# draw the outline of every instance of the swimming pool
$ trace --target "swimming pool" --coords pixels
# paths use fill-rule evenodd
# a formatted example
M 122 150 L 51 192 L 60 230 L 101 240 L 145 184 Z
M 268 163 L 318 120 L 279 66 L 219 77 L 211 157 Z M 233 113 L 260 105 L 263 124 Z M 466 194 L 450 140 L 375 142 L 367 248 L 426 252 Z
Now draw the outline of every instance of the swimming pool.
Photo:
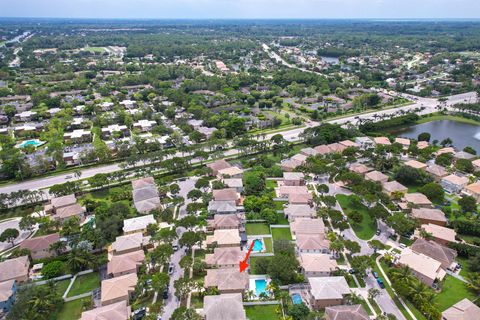
M 33 139 L 31 140 L 27 140 L 22 142 L 22 143 L 17 146 L 20 148 L 24 148 L 30 146 L 37 147 L 44 144 L 45 143 L 37 139 Z
M 292 297 L 293 304 L 301 304 L 303 303 L 302 299 L 300 295 L 296 293 L 294 293 L 293 295 L 292 293 L 291 299 Z
M 267 283 L 266 279 L 256 279 L 255 282 L 255 292 L 257 297 L 260 296 L 261 293 L 268 293 L 266 289 Z
M 259 252 L 263 251 L 263 244 L 262 240 L 258 239 L 255 239 L 254 242 L 253 251 L 255 252 Z

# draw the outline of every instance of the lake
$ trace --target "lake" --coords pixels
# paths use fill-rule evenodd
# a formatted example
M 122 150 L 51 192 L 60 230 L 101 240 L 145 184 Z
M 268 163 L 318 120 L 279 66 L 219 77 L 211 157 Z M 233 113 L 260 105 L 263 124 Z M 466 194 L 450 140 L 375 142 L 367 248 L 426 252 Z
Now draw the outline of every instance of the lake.
M 416 139 L 420 133 L 427 132 L 431 134 L 431 138 L 430 142 L 437 140 L 440 142 L 449 137 L 453 142 L 454 147 L 459 150 L 463 150 L 464 147 L 469 146 L 473 147 L 476 151 L 480 153 L 480 126 L 449 120 L 437 120 L 408 127 L 393 131 L 391 133 L 399 136 Z

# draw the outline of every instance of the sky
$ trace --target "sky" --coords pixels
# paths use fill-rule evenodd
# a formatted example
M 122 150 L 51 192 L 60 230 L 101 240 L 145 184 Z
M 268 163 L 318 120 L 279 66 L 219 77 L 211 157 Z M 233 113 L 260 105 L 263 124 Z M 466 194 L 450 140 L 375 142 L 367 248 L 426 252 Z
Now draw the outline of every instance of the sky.
M 480 18 L 480 0 L 0 0 L 0 17 L 84 18 L 120 18 L 163 19 L 255 19 L 260 18 L 267 19 L 286 18 L 307 19 L 326 18 L 333 19 L 364 18 L 397 19 L 420 18 L 460 18 L 473 19 Z

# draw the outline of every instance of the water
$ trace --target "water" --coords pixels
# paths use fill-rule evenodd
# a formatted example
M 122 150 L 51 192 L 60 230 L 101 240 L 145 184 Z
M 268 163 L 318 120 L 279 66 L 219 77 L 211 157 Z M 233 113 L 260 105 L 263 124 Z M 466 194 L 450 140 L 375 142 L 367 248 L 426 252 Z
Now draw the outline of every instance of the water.
M 291 299 L 292 297 L 293 304 L 303 304 L 302 299 L 300 295 L 296 293 L 293 293 Z
M 257 239 L 255 239 L 254 242 L 253 251 L 255 252 L 259 252 L 263 251 L 263 242 L 261 240 Z
M 439 143 L 446 138 L 450 138 L 453 142 L 454 147 L 459 150 L 463 150 L 465 146 L 470 146 L 480 153 L 480 126 L 449 120 L 437 120 L 393 131 L 391 133 L 399 136 L 417 139 L 418 135 L 423 132 L 429 132 L 431 136 L 430 142 L 437 139 Z
M 267 281 L 264 279 L 256 279 L 255 282 L 255 292 L 258 298 L 258 295 L 259 297 L 261 293 L 267 293 L 268 295 L 267 289 L 266 291 Z
M 24 148 L 30 146 L 37 147 L 45 143 L 36 139 L 34 140 L 27 140 L 22 142 L 18 147 L 20 148 Z
M 333 57 L 321 56 L 321 59 L 327 63 L 334 65 L 338 64 L 339 62 L 339 58 L 335 57 Z

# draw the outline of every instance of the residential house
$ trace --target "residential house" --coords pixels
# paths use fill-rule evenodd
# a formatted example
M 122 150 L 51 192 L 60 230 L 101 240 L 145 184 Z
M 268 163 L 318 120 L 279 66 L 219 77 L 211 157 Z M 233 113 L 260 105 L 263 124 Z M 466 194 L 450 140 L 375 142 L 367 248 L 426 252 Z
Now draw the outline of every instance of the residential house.
M 428 286 L 432 286 L 434 282 L 438 281 L 442 281 L 446 274 L 445 270 L 441 269 L 441 262 L 434 259 L 421 253 L 416 253 L 409 249 L 404 249 L 400 255 L 398 259 L 397 263 L 402 266 L 408 266 L 411 270 L 413 275 Z
M 203 313 L 206 320 L 246 320 L 246 314 L 243 305 L 242 294 L 238 293 L 234 293 L 230 294 L 223 294 L 211 296 L 205 296 L 204 299 Z
M 343 140 L 338 143 L 347 148 L 359 148 L 360 146 L 361 145 L 357 143 L 350 140 Z
M 374 147 L 374 142 L 368 137 L 357 137 L 355 139 L 355 143 L 360 146 L 358 147 L 363 150 Z
M 244 171 L 236 166 L 233 166 L 231 167 L 218 170 L 218 172 L 217 177 L 222 178 L 240 178 L 244 175 L 243 174 Z
M 309 194 L 309 190 L 308 190 L 307 186 L 287 186 L 283 185 L 281 186 L 280 186 L 275 189 L 277 197 L 282 198 L 288 198 L 290 195 L 295 194 Z
M 231 167 L 231 165 L 226 161 L 222 159 L 220 160 L 216 160 L 216 161 L 212 163 L 206 164 L 207 167 L 211 169 L 213 177 L 218 175 L 218 171 L 224 169 Z
M 11 309 L 16 299 L 17 288 L 17 284 L 16 280 L 12 279 L 13 280 L 9 280 L 1 282 L 0 283 L 0 314 L 7 314 Z
M 288 200 L 289 204 L 296 205 L 303 205 L 301 204 L 308 205 L 312 205 L 313 199 L 313 197 L 311 193 L 293 193 L 288 195 Z
M 221 189 L 213 190 L 213 199 L 216 201 L 233 201 L 237 203 L 240 197 L 235 188 L 224 188 L 226 189 Z
M 413 208 L 411 214 L 412 217 L 418 220 L 422 224 L 433 224 L 441 226 L 445 226 L 447 221 L 445 215 L 442 211 L 438 209 L 428 208 Z
M 316 215 L 316 210 L 312 207 L 310 205 L 302 204 L 288 204 L 284 209 L 284 214 L 286 218 L 288 218 L 289 222 L 291 222 L 298 218 L 314 218 Z
M 325 320 L 369 320 L 370 317 L 364 308 L 360 303 L 356 305 L 343 305 L 328 307 L 325 308 Z
M 211 202 L 210 200 L 208 207 L 208 211 L 212 214 L 233 214 L 237 212 L 237 208 L 236 201 L 218 201 L 212 200 Z
M 208 235 L 206 238 L 206 242 L 207 246 L 224 247 L 234 247 L 239 246 L 241 241 L 238 229 L 219 229 L 215 230 L 213 235 Z
M 133 218 L 127 219 L 123 221 L 123 231 L 125 235 L 141 232 L 141 233 L 145 233 L 149 224 L 155 224 L 157 223 L 153 215 L 151 214 L 147 215 Z
M 27 239 L 20 243 L 20 248 L 27 249 L 31 252 L 31 256 L 33 260 L 47 258 L 51 257 L 55 255 L 55 250 L 50 250 L 50 246 L 55 243 L 61 240 L 58 233 L 53 234 L 32 238 Z
M 446 310 L 442 312 L 442 320 L 480 320 L 480 308 L 468 299 L 464 298 L 464 299 L 458 302 L 451 307 Z
M 130 319 L 131 313 L 131 307 L 127 305 L 127 301 L 121 301 L 119 302 L 104 306 L 95 308 L 91 310 L 85 311 L 82 314 L 80 320 L 126 320 Z
M 363 164 L 359 163 L 355 163 L 349 166 L 349 170 L 355 173 L 359 174 L 363 176 L 372 170 L 372 169 Z
M 303 156 L 304 155 L 308 157 L 311 156 L 315 156 L 319 153 L 314 149 L 309 147 L 305 148 L 304 148 L 300 150 L 300 152 Z
M 467 185 L 463 191 L 463 193 L 464 193 L 475 198 L 477 202 L 480 202 L 480 183 L 478 182 L 477 182 Z
M 410 140 L 405 138 L 396 137 L 394 142 L 399 144 L 402 145 L 403 149 L 408 149 L 410 145 Z
M 226 179 L 223 179 L 222 181 L 227 187 L 228 188 L 235 188 L 238 193 L 242 193 L 244 189 L 243 186 L 243 180 L 240 178 L 230 178 Z
M 119 255 L 113 255 L 107 265 L 107 275 L 110 277 L 118 277 L 129 274 L 135 273 L 135 274 L 139 271 L 139 267 L 141 266 L 145 259 L 145 255 L 143 250 L 139 250 L 130 252 Z
M 241 251 L 239 246 L 235 247 L 227 247 L 215 248 L 213 254 L 206 254 L 205 261 L 208 267 L 225 268 L 238 268 L 238 262 L 244 259 L 245 253 Z
M 448 173 L 445 169 L 445 168 L 439 165 L 434 164 L 430 164 L 426 169 L 426 172 L 433 176 L 434 180 L 438 182 L 439 181 L 448 175 Z
M 457 255 L 456 251 L 450 248 L 441 245 L 433 241 L 428 240 L 419 238 L 411 245 L 410 249 L 414 252 L 428 256 L 433 259 L 440 262 L 442 268 L 446 270 L 450 268 L 454 265 L 456 265 L 455 259 Z
M 376 171 L 367 172 L 369 173 L 365 174 L 365 179 L 370 180 L 375 182 L 384 183 L 388 181 L 388 176 L 380 172 L 375 170 Z
M 328 145 L 318 145 L 320 146 L 316 146 L 314 149 L 316 153 L 317 154 L 322 155 L 326 155 L 332 152 L 332 151 Z
M 390 140 L 386 137 L 374 137 L 374 139 L 373 140 L 376 145 L 391 145 L 391 144 Z
M 38 113 L 34 111 L 24 111 L 20 113 L 18 113 L 14 115 L 15 121 L 19 122 L 23 122 L 32 121 L 32 118 Z
M 420 193 L 406 193 L 403 198 L 403 202 L 404 201 L 409 204 L 414 208 L 419 208 L 417 207 L 426 208 L 430 208 L 432 205 L 432 203 L 424 194 Z
M 426 170 L 427 166 L 425 163 L 415 160 L 410 160 L 406 162 L 405 161 L 405 165 L 411 167 L 415 169 Z
M 332 153 L 339 153 L 341 154 L 347 147 L 346 145 L 339 143 L 333 143 L 328 145 L 327 145 L 331 152 Z
M 455 149 L 452 147 L 446 147 L 442 148 L 438 150 L 433 154 L 438 157 L 439 155 L 447 153 L 451 153 L 453 154 L 455 153 Z
M 128 100 L 124 100 L 118 103 L 126 108 L 124 109 L 134 109 L 136 107 L 137 103 L 136 101 Z
M 107 101 L 100 103 L 100 107 L 102 111 L 107 111 L 111 110 L 114 105 L 114 103 L 112 102 L 105 102 Z
M 434 224 L 428 223 L 430 224 L 425 224 L 421 225 L 420 229 L 416 229 L 414 236 L 419 239 L 421 236 L 420 230 L 424 230 L 426 233 L 430 234 L 433 240 L 434 241 L 442 245 L 447 246 L 451 242 L 457 242 L 455 238 L 456 237 L 456 233 L 454 229 L 452 229 Z
M 161 205 L 158 191 L 155 182 L 152 176 L 132 181 L 132 187 L 133 201 L 135 207 L 139 213 L 144 214 L 149 212 L 160 207 Z
M 216 214 L 213 219 L 209 220 L 207 220 L 207 228 L 210 230 L 224 230 L 233 229 L 237 230 L 239 229 L 241 225 L 241 221 L 239 217 L 235 214 Z
M 454 154 L 454 159 L 457 160 L 462 159 L 471 160 L 475 158 L 475 155 L 472 154 L 464 151 L 459 151 Z
M 342 305 L 345 303 L 345 299 L 347 295 L 351 294 L 348 284 L 343 276 L 335 276 L 333 277 L 309 277 L 308 279 L 310 298 L 310 304 L 313 308 L 317 310 L 332 306 Z
M 130 136 L 130 132 L 127 126 L 123 125 L 113 124 L 101 129 L 102 140 L 103 139 L 108 139 L 115 135 L 116 134 L 122 137 Z
M 201 126 L 196 129 L 196 130 L 204 136 L 205 136 L 205 139 L 210 139 L 215 131 L 217 131 L 217 128 L 211 127 L 207 127 Z
M 104 306 L 113 304 L 118 302 L 125 301 L 128 306 L 131 295 L 134 291 L 137 284 L 138 279 L 135 273 L 125 275 L 110 279 L 103 280 L 101 283 L 101 305 Z
M 297 218 L 292 222 L 290 222 L 290 225 L 291 231 L 293 235 L 306 234 L 325 234 L 325 226 L 322 219 L 301 218 Z
M 84 129 L 77 129 L 70 132 L 68 132 L 64 133 L 64 142 L 71 142 L 76 144 L 81 143 L 91 142 L 92 140 L 92 136 L 91 132 Z
M 331 275 L 338 267 L 336 260 L 331 259 L 329 255 L 325 254 L 315 253 L 300 253 L 298 257 L 299 262 L 303 273 L 306 277 L 327 277 Z
M 382 185 L 382 188 L 385 193 L 391 196 L 391 195 L 396 194 L 406 194 L 408 190 L 409 189 L 396 181 L 392 181 L 388 182 L 384 182 Z
M 30 265 L 30 260 L 28 256 L 22 256 L 15 258 L 6 260 L 0 263 L 0 282 L 11 280 L 15 280 L 19 283 L 27 282 L 28 278 L 29 271 Z
M 47 214 L 52 214 L 52 218 L 62 223 L 72 217 L 78 217 L 81 221 L 84 219 L 84 215 L 86 211 L 84 207 L 80 206 L 77 202 L 77 200 L 74 194 L 64 196 L 51 199 L 49 204 L 45 205 L 44 209 Z
M 52 108 L 50 109 L 49 109 L 45 112 L 47 116 L 51 118 L 52 117 L 53 117 L 62 110 L 59 108 Z
M 136 232 L 138 233 L 133 233 L 116 237 L 116 239 L 111 245 L 108 250 L 112 255 L 122 255 L 126 253 L 133 252 L 140 250 L 145 247 L 149 246 L 149 242 L 150 238 L 149 236 L 144 237 L 141 232 Z
M 204 284 L 205 288 L 216 288 L 220 294 L 231 293 L 242 293 L 248 289 L 249 281 L 249 275 L 245 272 L 240 273 L 237 268 L 225 268 L 223 269 L 208 269 L 204 280 Z
M 451 193 L 458 193 L 462 191 L 464 187 L 468 185 L 469 181 L 467 177 L 463 177 L 452 174 L 441 179 L 440 183 L 443 188 L 448 192 Z
M 330 240 L 326 239 L 324 234 L 298 234 L 296 237 L 296 250 L 300 253 L 322 253 L 326 254 L 330 252 Z
M 473 160 L 472 163 L 474 167 L 475 171 L 480 171 L 480 159 L 475 159 L 477 160 Z
M 286 186 L 301 186 L 305 185 L 304 174 L 300 172 L 284 172 L 283 175 L 283 184 Z
M 144 120 L 140 120 L 134 123 L 133 124 L 133 128 L 138 130 L 142 132 L 148 132 L 152 130 L 152 128 L 156 126 L 157 125 L 156 121 L 143 119 Z

